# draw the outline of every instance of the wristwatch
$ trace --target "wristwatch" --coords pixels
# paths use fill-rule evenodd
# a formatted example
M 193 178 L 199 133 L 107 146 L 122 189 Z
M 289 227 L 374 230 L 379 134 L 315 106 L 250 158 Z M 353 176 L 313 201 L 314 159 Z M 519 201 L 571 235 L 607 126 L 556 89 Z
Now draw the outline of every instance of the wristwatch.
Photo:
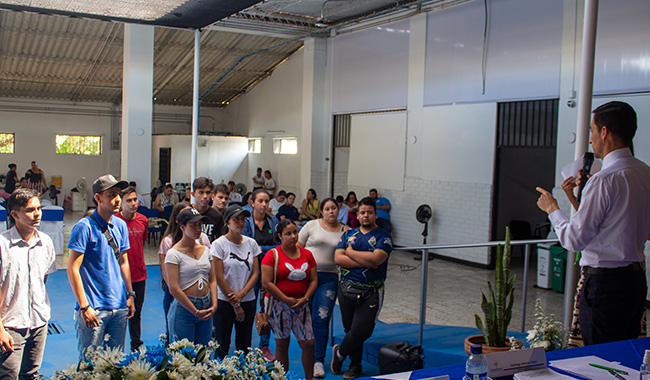
M 88 306 L 82 307 L 79 308 L 80 312 L 85 312 L 88 308 L 89 310 L 90 304 L 86 305 Z
M 133 291 L 129 292 L 127 292 L 127 298 L 129 297 L 133 297 L 135 300 L 136 296 L 136 293 Z

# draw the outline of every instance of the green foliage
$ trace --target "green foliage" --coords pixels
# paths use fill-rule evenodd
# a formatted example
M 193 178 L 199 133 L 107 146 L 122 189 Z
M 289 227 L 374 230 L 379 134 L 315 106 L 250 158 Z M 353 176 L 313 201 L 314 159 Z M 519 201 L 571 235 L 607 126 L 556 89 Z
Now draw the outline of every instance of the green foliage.
M 56 153 L 59 154 L 92 155 L 101 155 L 101 136 L 84 136 L 62 135 L 56 135 Z
M 0 153 L 8 153 L 10 154 L 14 153 L 15 145 L 15 135 L 12 133 L 0 133 Z
M 493 289 L 492 283 L 488 281 L 488 296 L 481 290 L 482 296 L 481 308 L 484 314 L 485 320 L 485 325 L 479 315 L 475 313 L 475 319 L 476 325 L 483 335 L 487 346 L 496 347 L 505 347 L 507 340 L 506 336 L 508 327 L 511 320 L 514 301 L 514 288 L 515 276 L 510 276 L 511 249 L 509 228 L 507 226 L 506 231 L 505 246 L 498 245 L 497 250 L 495 269 L 495 284 Z

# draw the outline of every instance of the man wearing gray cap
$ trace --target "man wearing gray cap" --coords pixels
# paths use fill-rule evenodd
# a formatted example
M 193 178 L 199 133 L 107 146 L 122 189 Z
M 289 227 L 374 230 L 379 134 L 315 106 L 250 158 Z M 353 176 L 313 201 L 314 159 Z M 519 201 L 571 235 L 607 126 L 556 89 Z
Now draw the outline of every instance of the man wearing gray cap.
M 68 245 L 69 250 L 68 275 L 71 286 L 78 303 L 75 309 L 76 328 L 80 360 L 83 360 L 86 348 L 100 346 L 124 348 L 127 321 L 134 313 L 134 300 L 135 294 L 132 289 L 128 259 L 126 251 L 130 249 L 127 225 L 123 220 L 111 217 L 119 210 L 121 199 L 121 191 L 129 185 L 126 181 L 117 181 L 112 175 L 108 174 L 98 178 L 93 184 L 93 199 L 97 207 L 93 214 L 82 219 L 73 227 Z

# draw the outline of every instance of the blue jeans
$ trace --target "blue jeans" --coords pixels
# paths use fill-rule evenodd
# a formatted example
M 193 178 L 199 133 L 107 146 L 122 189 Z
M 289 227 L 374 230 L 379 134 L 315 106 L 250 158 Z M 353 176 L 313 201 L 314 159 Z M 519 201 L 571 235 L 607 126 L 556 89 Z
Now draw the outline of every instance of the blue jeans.
M 181 340 L 185 338 L 194 343 L 207 345 L 211 339 L 212 335 L 212 317 L 202 321 L 196 317 L 175 299 L 171 305 L 167 318 L 168 328 L 170 335 L 169 343 Z M 205 309 L 211 307 L 211 296 L 209 294 L 200 298 L 187 296 L 197 309 Z
M 169 290 L 168 286 L 163 282 L 163 303 L 164 315 L 165 321 L 166 335 L 168 339 L 168 343 L 170 342 L 169 337 L 170 339 L 170 335 L 168 326 L 167 321 L 169 310 L 174 299 Z
M 327 345 L 329 337 L 329 324 L 336 301 L 338 285 L 338 273 L 318 272 L 318 286 L 314 295 L 309 301 L 309 307 L 311 311 L 314 333 L 315 342 L 314 346 L 315 354 L 315 361 L 322 363 L 324 362 Z
M 96 317 L 99 322 L 99 326 L 93 327 L 86 327 L 85 323 L 79 309 L 75 311 L 75 325 L 78 342 L 78 348 L 80 355 L 80 361 L 83 361 L 86 348 L 91 347 L 115 347 L 124 348 L 127 325 L 128 308 L 110 310 L 96 310 Z
M 262 297 L 264 293 L 260 293 L 261 285 L 261 275 L 260 275 L 254 287 L 254 292 L 256 296 L 256 304 L 260 305 L 259 304 L 259 298 Z M 270 341 L 270 332 L 269 334 L 260 336 L 258 347 L 261 349 L 265 347 L 269 347 Z M 262 259 L 266 253 L 262 253 L 262 254 L 258 256 L 260 267 L 261 269 L 261 263 Z M 259 313 L 263 311 L 260 307 Z

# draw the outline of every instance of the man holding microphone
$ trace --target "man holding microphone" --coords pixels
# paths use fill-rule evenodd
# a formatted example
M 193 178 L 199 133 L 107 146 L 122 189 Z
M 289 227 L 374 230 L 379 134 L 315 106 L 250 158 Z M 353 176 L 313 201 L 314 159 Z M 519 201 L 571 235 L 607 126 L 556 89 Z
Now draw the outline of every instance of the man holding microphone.
M 629 104 L 615 101 L 604 104 L 593 111 L 590 142 L 596 158 L 603 158 L 602 170 L 592 176 L 585 185 L 579 210 L 568 220 L 559 209 L 557 201 L 549 192 L 539 187 L 537 189 L 541 194 L 537 203 L 538 207 L 547 213 L 563 247 L 573 252 L 583 252 L 580 262 L 585 278 L 584 285 L 580 297 L 580 326 L 585 345 L 595 344 L 637 338 L 640 330 L 639 321 L 643 313 L 647 289 L 644 261 L 644 243 L 650 236 L 650 167 L 632 156 L 630 148 L 637 128 L 636 112 Z

